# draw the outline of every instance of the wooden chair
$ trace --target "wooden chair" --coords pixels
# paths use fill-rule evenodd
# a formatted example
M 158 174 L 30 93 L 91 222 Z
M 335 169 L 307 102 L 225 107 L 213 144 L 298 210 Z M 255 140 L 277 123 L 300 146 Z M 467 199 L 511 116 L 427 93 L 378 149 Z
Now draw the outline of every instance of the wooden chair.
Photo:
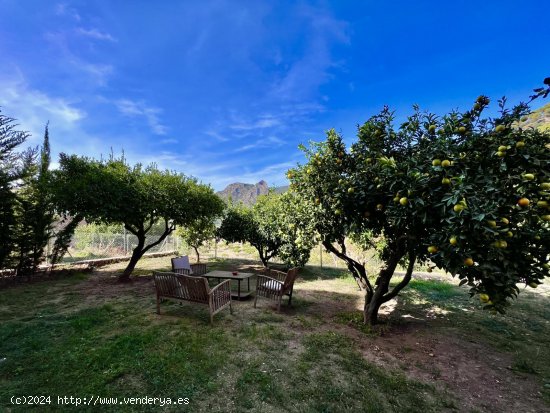
M 257 275 L 257 281 L 255 298 L 254 303 L 254 308 L 256 308 L 257 299 L 260 296 L 277 301 L 277 311 L 280 312 L 281 302 L 284 295 L 288 295 L 289 299 L 288 304 L 290 307 L 293 291 L 294 282 L 297 276 L 298 268 L 292 268 L 286 273 L 276 270 L 268 269 L 267 275 Z
M 167 299 L 179 302 L 187 301 L 208 305 L 210 314 L 210 322 L 213 323 L 213 316 L 228 305 L 232 315 L 231 292 L 231 281 L 227 280 L 212 288 L 209 287 L 207 279 L 203 277 L 184 275 L 168 272 L 154 272 L 153 277 L 156 291 L 157 309 L 157 314 L 160 314 L 160 303 L 162 299 Z
M 204 263 L 196 263 L 190 265 L 192 275 L 203 275 L 207 273 L 207 265 Z
M 176 257 L 171 259 L 172 268 L 172 272 L 183 275 L 193 275 L 192 267 L 191 266 L 189 262 L 189 257 L 187 256 L 183 256 L 179 257 Z

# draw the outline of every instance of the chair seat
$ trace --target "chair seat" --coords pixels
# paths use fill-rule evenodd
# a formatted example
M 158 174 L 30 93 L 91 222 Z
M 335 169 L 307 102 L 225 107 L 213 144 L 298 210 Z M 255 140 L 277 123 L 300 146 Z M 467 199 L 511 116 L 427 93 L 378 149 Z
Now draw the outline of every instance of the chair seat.
M 280 291 L 282 287 L 282 284 L 278 282 L 271 280 L 261 284 L 262 289 L 263 288 L 265 288 L 274 291 Z
M 214 299 L 219 298 L 229 299 L 230 295 L 231 297 L 231 293 L 230 291 L 216 290 L 212 292 Z

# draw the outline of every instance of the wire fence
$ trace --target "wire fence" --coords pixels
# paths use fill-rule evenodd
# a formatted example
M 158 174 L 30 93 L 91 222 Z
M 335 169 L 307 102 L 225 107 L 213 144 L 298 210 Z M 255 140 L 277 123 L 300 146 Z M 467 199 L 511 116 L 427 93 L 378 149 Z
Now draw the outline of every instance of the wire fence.
M 87 260 L 129 257 L 137 244 L 137 237 L 125 230 L 123 226 L 88 224 L 81 224 L 76 230 L 67 253 L 63 259 L 62 263 L 70 263 Z M 208 261 L 214 259 L 241 259 L 259 261 L 258 254 L 254 247 L 246 243 L 228 243 L 212 239 L 199 248 L 199 258 L 193 248 L 185 244 L 179 236 L 171 234 L 156 246 L 150 249 L 147 253 L 168 253 L 176 251 L 181 254 L 190 256 L 191 261 Z M 365 251 L 347 240 L 346 245 L 348 255 L 357 261 L 363 263 L 370 274 L 377 272 L 384 265 L 374 249 Z M 308 265 L 346 269 L 345 263 L 334 255 L 326 251 L 320 244 L 312 249 Z M 164 227 L 159 226 L 152 228 L 147 237 L 146 244 L 157 241 L 164 231 Z M 283 263 L 276 257 L 269 262 L 278 263 Z M 415 270 L 425 270 L 425 266 L 415 266 Z M 51 250 L 53 242 L 47 247 Z
M 62 263 L 69 263 L 87 260 L 121 257 L 126 257 L 131 255 L 138 242 L 137 237 L 120 226 L 87 224 L 83 224 L 78 226 L 71 240 L 67 253 L 63 258 Z M 170 252 L 180 250 L 181 246 L 181 238 L 174 235 L 169 235 L 164 240 L 146 252 L 151 253 Z M 157 227 L 153 227 L 147 235 L 146 245 L 157 241 L 161 236 L 165 228 Z M 47 248 L 47 252 L 51 251 L 53 247 L 53 240 L 51 240 Z

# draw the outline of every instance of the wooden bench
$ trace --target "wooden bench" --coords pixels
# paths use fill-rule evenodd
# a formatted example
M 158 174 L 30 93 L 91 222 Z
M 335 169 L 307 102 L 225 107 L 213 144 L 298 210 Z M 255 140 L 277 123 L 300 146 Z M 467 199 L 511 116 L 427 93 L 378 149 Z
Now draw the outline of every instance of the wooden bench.
M 231 287 L 230 280 L 225 281 L 212 288 L 209 287 L 207 279 L 203 277 L 183 275 L 169 272 L 154 272 L 153 277 L 155 285 L 157 302 L 157 314 L 160 314 L 160 303 L 162 299 L 172 300 L 178 302 L 188 301 L 208 305 L 210 314 L 210 322 L 213 323 L 213 316 L 227 306 L 229 306 L 232 315 L 231 294 Z

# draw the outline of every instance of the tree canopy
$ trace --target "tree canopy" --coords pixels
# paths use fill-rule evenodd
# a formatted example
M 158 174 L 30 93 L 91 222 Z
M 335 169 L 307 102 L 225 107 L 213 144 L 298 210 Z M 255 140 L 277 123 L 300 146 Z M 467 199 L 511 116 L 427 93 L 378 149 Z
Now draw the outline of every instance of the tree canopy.
M 310 252 L 315 244 L 315 239 L 312 226 L 308 224 L 307 215 L 304 209 L 305 205 L 295 195 L 287 193 L 282 195 L 271 193 L 267 195 L 259 196 L 256 203 L 251 208 L 241 205 L 233 206 L 229 208 L 218 232 L 219 236 L 229 242 L 249 242 L 258 252 L 262 262 L 266 267 L 270 259 L 278 255 L 288 266 L 303 266 L 308 261 Z
M 461 279 L 461 284 L 468 284 L 472 295 L 478 294 L 487 309 L 503 312 L 510 298 L 520 293 L 519 284 L 535 287 L 549 274 L 548 255 L 550 251 L 549 203 L 550 197 L 549 135 L 531 128 L 523 129 L 516 126 L 529 112 L 528 106 L 521 104 L 511 109 L 505 109 L 505 100 L 500 101 L 500 115 L 494 119 L 481 117 L 490 101 L 484 96 L 477 99 L 472 109 L 463 113 L 453 112 L 442 117 L 416 110 L 398 129 L 393 124 L 393 115 L 388 108 L 358 127 L 357 139 L 348 149 L 341 136 L 331 129 L 324 142 L 311 144 L 305 151 L 307 162 L 288 172 L 292 190 L 311 207 L 310 218 L 321 237 L 325 247 L 347 263 L 349 269 L 366 290 L 365 322 L 376 323 L 379 307 L 397 295 L 409 282 L 415 262 L 431 262 Z M 385 264 L 373 283 L 367 276 L 364 266 L 350 257 L 346 250 L 345 238 L 351 236 L 358 238 L 365 234 L 385 237 L 385 246 L 381 254 Z M 405 278 L 390 287 L 390 283 L 399 262 L 407 262 Z
M 202 218 L 221 216 L 224 205 L 210 187 L 199 183 L 194 179 L 175 172 L 159 170 L 154 164 L 144 168 L 139 164 L 130 167 L 123 158 L 100 161 L 78 156 L 60 154 L 60 169 L 55 173 L 55 197 L 59 210 L 77 219 L 85 219 L 89 222 L 112 224 L 123 224 L 125 229 L 137 237 L 138 241 L 128 265 L 121 277 L 122 281 L 128 280 L 137 262 L 143 254 L 160 243 L 179 226 L 185 226 Z M 163 222 L 164 231 L 159 238 L 146 243 L 146 235 L 157 221 Z

